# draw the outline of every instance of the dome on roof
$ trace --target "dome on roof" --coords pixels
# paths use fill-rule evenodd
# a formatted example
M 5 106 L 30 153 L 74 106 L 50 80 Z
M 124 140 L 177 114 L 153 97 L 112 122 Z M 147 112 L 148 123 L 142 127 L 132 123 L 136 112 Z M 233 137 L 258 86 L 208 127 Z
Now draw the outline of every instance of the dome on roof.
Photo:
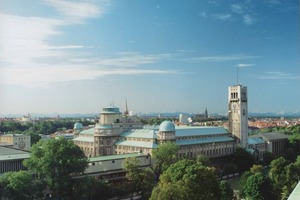
M 76 124 L 75 122 L 73 129 L 83 129 L 83 125 L 82 124 L 77 122 Z
M 168 132 L 175 131 L 175 125 L 170 121 L 165 121 L 161 123 L 159 127 L 159 131 Z

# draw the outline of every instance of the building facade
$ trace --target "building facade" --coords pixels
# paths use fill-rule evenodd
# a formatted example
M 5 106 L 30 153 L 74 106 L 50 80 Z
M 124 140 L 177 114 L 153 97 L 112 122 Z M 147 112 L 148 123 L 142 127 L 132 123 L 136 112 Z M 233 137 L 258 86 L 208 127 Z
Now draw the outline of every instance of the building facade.
M 247 91 L 247 87 L 240 85 L 233 85 L 235 86 L 230 86 L 228 90 L 228 116 L 229 128 L 229 132 L 233 134 L 237 141 L 237 143 L 240 147 L 247 148 L 248 138 L 248 102 Z
M 75 137 L 73 140 L 84 152 L 86 156 L 91 157 L 124 154 L 139 152 L 149 154 L 160 145 L 166 142 L 173 142 L 180 146 L 178 157 L 182 157 L 193 158 L 200 154 L 213 158 L 232 154 L 236 146 L 235 140 L 227 130 L 221 127 L 202 127 L 180 126 L 175 126 L 173 122 L 167 121 L 162 122 L 159 126 L 143 126 L 137 116 L 129 116 L 126 111 L 122 114 L 117 107 L 114 106 L 104 107 L 100 115 L 100 120 L 95 126 L 95 127 L 84 130 L 81 124 L 76 123 L 74 126 L 74 133 Z
M 93 128 L 83 130 L 83 126 L 78 123 L 74 124 L 74 137 L 73 141 L 85 152 L 86 156 L 91 157 L 103 156 L 110 155 L 115 155 L 116 147 L 114 144 L 118 141 L 121 134 L 132 129 L 142 129 L 143 125 L 140 121 L 137 116 L 132 116 L 128 114 L 129 112 L 125 110 L 124 114 L 120 111 L 118 107 L 113 106 L 109 106 L 104 108 L 100 113 L 100 118 Z
M 31 137 L 29 135 L 21 134 L 3 134 L 1 135 L 0 136 L 0 144 L 4 145 L 8 145 L 11 146 L 16 149 L 26 150 L 29 151 L 31 146 Z
M 24 167 L 22 162 L 26 159 L 30 157 L 30 155 L 29 153 L 25 151 L 19 150 L 9 147 L 4 146 L 0 146 L 0 176 L 4 173 L 13 171 L 26 170 L 26 168 Z

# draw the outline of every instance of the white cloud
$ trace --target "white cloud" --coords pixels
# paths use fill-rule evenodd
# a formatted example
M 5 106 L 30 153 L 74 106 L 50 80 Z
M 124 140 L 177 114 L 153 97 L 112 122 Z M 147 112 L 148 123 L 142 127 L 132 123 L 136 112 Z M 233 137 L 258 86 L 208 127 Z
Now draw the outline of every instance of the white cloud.
M 105 12 L 104 6 L 108 4 L 109 1 L 98 1 L 98 4 L 95 3 L 91 1 L 79 1 L 57 0 L 44 0 L 45 3 L 50 6 L 56 9 L 59 13 L 61 15 L 65 17 L 69 20 L 74 21 L 78 23 L 81 20 L 98 17 L 102 16 Z M 98 5 L 100 2 L 101 6 Z
M 22 17 L 4 14 L 0 13 L 0 28 L 1 32 L 0 37 L 0 62 L 3 62 L 11 66 L 21 66 L 25 63 L 33 62 L 37 58 L 58 56 L 64 54 L 64 52 L 59 50 L 53 51 L 52 47 L 47 43 L 47 40 L 62 33 L 56 29 L 63 25 L 63 21 L 55 19 L 50 19 L 34 17 Z
M 102 59 L 98 61 L 97 60 L 94 64 L 102 66 L 109 66 L 128 67 L 132 67 L 140 65 L 149 64 L 153 63 L 159 60 L 164 57 L 166 57 L 162 54 L 150 55 L 142 55 L 138 53 L 130 53 L 127 55 L 116 58 L 106 59 Z M 123 51 L 121 55 L 125 55 Z
M 255 19 L 249 15 L 247 14 L 248 15 L 244 15 L 243 18 L 243 22 L 247 25 L 252 25 L 255 21 Z
M 245 12 L 245 11 L 242 5 L 238 4 L 233 4 L 229 7 L 231 7 L 231 9 L 234 13 L 241 14 Z
M 239 55 L 228 55 L 224 56 L 215 56 L 201 57 L 197 57 L 186 59 L 186 61 L 200 61 L 217 62 L 224 62 L 228 61 L 243 60 L 254 59 L 261 58 L 261 56 L 255 56 Z
M 235 66 L 240 67 L 250 67 L 255 65 L 253 64 L 238 64 Z
M 276 80 L 296 80 L 300 79 L 300 76 L 298 75 L 297 75 L 290 73 L 276 71 L 272 71 L 270 72 L 266 72 L 265 75 L 259 77 L 259 79 L 263 79 Z
M 23 86 L 31 88 L 37 88 L 41 87 L 43 88 L 48 87 L 53 83 L 73 81 L 92 80 L 99 77 L 103 76 L 114 75 L 130 75 L 153 74 L 173 74 L 178 72 L 174 70 L 141 69 L 133 68 L 134 69 L 122 68 L 107 68 L 94 66 L 90 65 L 87 67 L 86 63 L 81 64 L 58 64 L 54 65 L 46 64 L 42 64 L 39 66 L 20 68 L 16 68 L 11 69 L 7 68 L 2 70 L 6 75 L 2 81 L 6 84 L 13 85 Z
M 217 20 L 225 21 L 229 21 L 233 19 L 231 15 L 232 14 L 214 14 L 210 15 L 213 16 L 211 17 Z
M 65 20 L 64 18 L 56 19 L 37 17 L 24 17 L 4 14 L 0 13 L 0 28 L 1 32 L 0 37 L 0 76 L 1 74 L 0 84 L 24 86 L 27 87 L 46 87 L 54 83 L 64 81 L 92 80 L 100 76 L 111 75 L 151 74 L 163 74 L 176 73 L 176 71 L 169 70 L 141 69 L 140 66 L 157 62 L 163 59 L 168 58 L 169 54 L 143 54 L 136 52 L 122 52 L 111 58 L 105 58 L 99 59 L 99 55 L 92 54 L 89 49 L 96 47 L 77 45 L 79 44 L 56 45 L 51 44 L 51 39 L 63 34 L 63 27 L 69 24 L 69 19 Z M 81 12 L 78 16 L 84 18 L 88 16 Z M 89 16 L 96 16 L 96 12 L 91 9 L 93 14 Z

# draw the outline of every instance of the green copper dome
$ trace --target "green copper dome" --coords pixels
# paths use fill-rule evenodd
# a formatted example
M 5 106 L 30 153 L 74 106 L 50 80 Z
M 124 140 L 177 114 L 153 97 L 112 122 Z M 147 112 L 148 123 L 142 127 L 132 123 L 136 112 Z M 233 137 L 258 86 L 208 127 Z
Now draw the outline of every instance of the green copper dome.
M 83 125 L 82 124 L 77 122 L 77 123 L 74 124 L 74 128 L 72 129 L 83 129 Z
M 175 130 L 175 125 L 170 121 L 165 121 L 161 123 L 159 127 L 159 131 L 166 132 L 174 132 Z

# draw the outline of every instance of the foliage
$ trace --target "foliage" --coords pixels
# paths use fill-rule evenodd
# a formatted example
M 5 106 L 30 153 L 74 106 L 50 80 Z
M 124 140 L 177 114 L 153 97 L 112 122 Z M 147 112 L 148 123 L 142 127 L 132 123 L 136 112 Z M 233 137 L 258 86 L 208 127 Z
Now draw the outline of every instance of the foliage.
M 290 194 L 293 190 L 297 184 L 300 177 L 300 155 L 294 163 L 290 163 L 290 161 L 282 157 L 280 157 L 272 161 L 270 165 L 270 169 L 268 173 L 264 170 L 262 166 L 258 165 L 254 165 L 251 169 L 243 174 L 240 179 L 240 198 L 257 199 L 286 199 Z
M 272 187 L 270 182 L 268 178 L 261 173 L 258 172 L 253 175 L 252 175 L 247 179 L 245 192 L 247 197 L 252 200 L 256 200 L 273 199 L 272 192 Z
M 153 156 L 155 159 L 155 165 L 154 167 L 157 173 L 160 174 L 164 171 L 172 164 L 177 161 L 177 153 L 179 149 L 179 146 L 174 143 L 170 142 L 165 142 L 167 143 L 164 143 L 157 148 L 153 150 Z
M 233 164 L 237 166 L 239 172 L 243 172 L 249 170 L 251 166 L 255 163 L 253 156 L 248 153 L 245 149 L 241 148 L 236 148 L 235 152 L 234 152 L 232 160 Z
M 72 199 L 77 200 L 88 199 L 93 200 L 91 199 L 103 200 L 108 199 L 110 196 L 110 192 L 109 185 L 107 185 L 104 181 L 94 178 L 96 177 L 92 177 L 88 176 L 90 177 L 86 177 L 79 179 L 74 180 L 73 186 L 74 188 Z
M 150 199 L 154 200 L 159 199 L 183 199 L 199 200 L 214 199 L 220 199 L 221 194 L 219 186 L 219 182 L 217 177 L 215 168 L 204 166 L 200 164 L 193 160 L 188 160 L 184 159 L 173 164 L 165 171 L 163 173 L 158 184 L 153 191 Z
M 150 196 L 155 183 L 155 178 L 153 170 L 149 168 L 143 169 L 142 170 L 139 166 L 139 161 L 136 157 L 132 157 L 130 158 L 126 158 L 124 162 L 123 163 L 123 167 L 126 171 L 126 179 L 128 180 L 129 184 L 129 192 L 133 194 L 135 192 L 137 192 L 142 193 L 141 194 L 144 199 L 148 199 Z
M 86 120 L 80 120 L 80 121 L 73 119 L 61 119 L 59 120 L 48 120 L 38 121 L 23 123 L 15 121 L 8 121 L 0 122 L 0 132 L 6 133 L 9 132 L 14 132 L 18 131 L 21 133 L 28 131 L 33 132 L 38 135 L 39 134 L 43 134 L 48 135 L 53 133 L 59 130 L 66 129 L 72 129 L 75 122 L 79 122 L 86 126 L 91 124 L 92 123 Z
M 0 177 L 0 189 L 2 192 L 0 195 L 0 199 L 4 198 L 10 199 L 14 199 L 18 200 L 21 199 L 28 200 L 37 198 L 41 198 L 43 194 L 41 192 L 44 188 L 42 182 L 36 180 L 32 180 L 32 175 L 29 173 L 25 171 L 20 171 L 16 172 L 9 172 Z
M 210 162 L 209 157 L 208 159 L 205 155 L 199 154 L 196 159 L 197 163 L 201 164 L 199 165 L 210 166 L 211 164 L 211 160 Z
M 271 162 L 277 158 L 278 157 L 274 154 L 270 152 L 265 152 L 264 154 L 263 163 L 264 165 L 269 166 Z
M 285 158 L 281 157 L 280 158 L 273 160 L 270 165 L 271 167 L 269 172 L 269 176 L 272 181 L 274 185 L 276 190 L 278 191 L 279 190 L 283 187 L 283 183 L 282 180 L 284 180 L 284 171 L 285 167 L 290 163 Z
M 219 185 L 221 192 L 221 200 L 232 200 L 233 198 L 233 189 L 232 189 L 230 184 L 226 181 L 222 180 L 221 182 L 220 180 L 220 185 Z
M 242 198 L 246 198 L 246 194 L 247 180 L 251 175 L 254 175 L 249 171 L 245 171 L 247 172 L 244 172 L 240 178 L 239 192 L 239 196 Z
M 231 163 L 227 164 L 223 167 L 223 171 L 222 174 L 225 175 L 232 174 L 238 171 L 238 167 L 234 164 Z
M 64 197 L 69 196 L 72 192 L 72 182 L 71 175 L 78 174 L 83 172 L 87 166 L 87 159 L 81 149 L 71 141 L 63 138 L 53 139 L 45 141 L 40 141 L 32 147 L 32 152 L 30 158 L 24 161 L 24 166 L 26 166 L 29 170 L 37 175 L 37 179 L 45 180 L 48 186 L 53 192 L 54 197 Z

